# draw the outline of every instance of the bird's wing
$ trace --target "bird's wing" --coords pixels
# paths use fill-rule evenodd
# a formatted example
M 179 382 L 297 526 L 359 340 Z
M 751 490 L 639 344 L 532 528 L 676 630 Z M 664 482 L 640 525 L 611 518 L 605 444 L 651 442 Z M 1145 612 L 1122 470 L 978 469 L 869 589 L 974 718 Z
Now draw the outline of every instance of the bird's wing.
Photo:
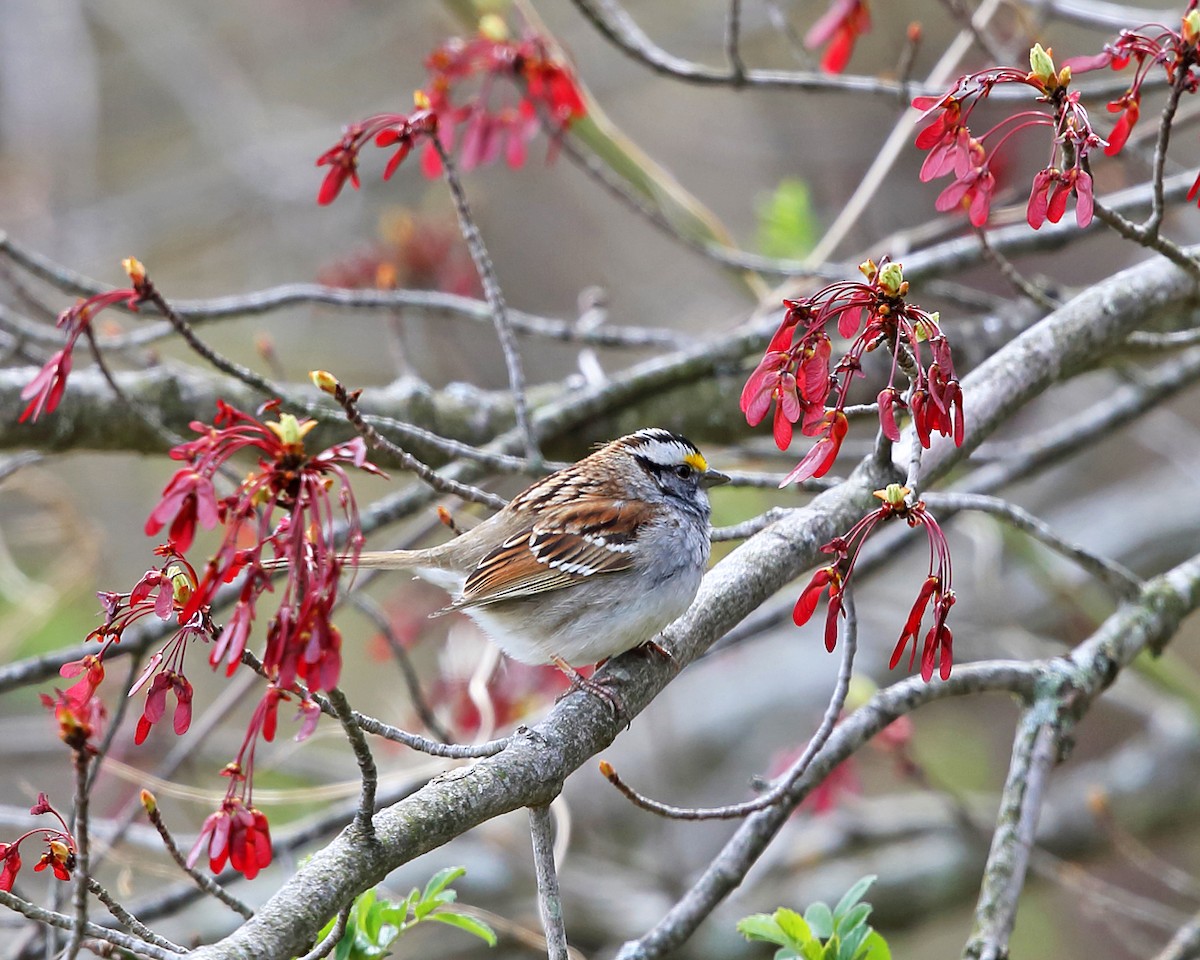
M 527 597 L 580 584 L 592 577 L 628 569 L 632 566 L 638 534 L 652 517 L 651 508 L 639 501 L 625 501 L 602 498 L 581 498 L 541 512 L 536 521 L 531 514 L 529 524 L 512 535 L 483 558 L 466 579 L 462 595 L 447 609 L 459 609 Z

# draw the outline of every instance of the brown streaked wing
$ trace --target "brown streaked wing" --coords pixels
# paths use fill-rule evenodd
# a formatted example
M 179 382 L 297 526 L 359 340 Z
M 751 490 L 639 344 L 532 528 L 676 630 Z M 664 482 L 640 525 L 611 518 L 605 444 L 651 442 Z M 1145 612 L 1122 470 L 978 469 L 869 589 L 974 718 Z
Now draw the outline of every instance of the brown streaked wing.
M 648 518 L 646 504 L 638 502 L 616 501 L 605 498 L 585 498 L 544 511 L 530 527 L 511 537 L 485 557 L 466 580 L 462 596 L 451 605 L 450 610 L 489 604 L 573 586 L 592 576 L 629 569 L 633 563 L 633 551 L 638 531 Z

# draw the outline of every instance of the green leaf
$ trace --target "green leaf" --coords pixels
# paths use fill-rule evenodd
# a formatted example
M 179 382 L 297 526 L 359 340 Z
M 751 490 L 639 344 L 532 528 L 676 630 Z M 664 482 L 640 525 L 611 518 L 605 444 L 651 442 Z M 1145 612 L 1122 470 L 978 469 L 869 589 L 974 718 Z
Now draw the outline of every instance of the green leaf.
M 497 942 L 497 937 L 494 931 L 488 924 L 474 917 L 447 911 L 440 911 L 431 915 L 428 919 L 459 928 L 483 940 L 490 946 L 494 947 Z
M 759 220 L 758 237 L 758 246 L 765 255 L 778 258 L 801 258 L 813 248 L 816 238 L 815 220 L 809 189 L 803 181 L 791 178 L 782 180 L 770 196 L 760 199 L 757 210 Z
M 877 878 L 877 875 L 867 875 L 856 882 L 840 899 L 833 912 L 835 917 L 840 917 L 845 914 L 857 904 Z
M 792 910 L 785 908 L 778 908 L 773 916 L 776 923 L 787 939 L 786 945 L 794 946 L 798 950 L 815 941 L 814 932 L 804 917 Z
M 839 960 L 841 944 L 840 938 L 833 934 L 824 945 L 822 956 L 822 960 Z
M 455 880 L 464 875 L 467 870 L 463 867 L 447 867 L 434 874 L 427 883 L 420 899 L 425 902 L 443 891 Z
M 870 904 L 860 903 L 847 912 L 839 915 L 835 913 L 835 929 L 844 938 L 847 933 L 862 926 L 873 909 Z
M 772 915 L 759 913 L 751 915 L 743 918 L 737 922 L 736 929 L 748 940 L 774 943 L 782 946 L 787 944 L 787 938 Z
M 383 922 L 382 911 L 376 909 L 377 893 L 375 889 L 369 889 L 359 896 L 348 920 L 349 931 L 349 920 L 353 919 L 357 928 L 367 939 L 371 943 L 377 943 L 379 930 Z
M 781 947 L 774 953 L 774 960 L 804 960 L 801 956 L 795 949 L 788 947 Z
M 861 925 L 842 935 L 842 956 L 848 960 L 855 960 L 859 955 L 859 951 L 867 937 L 873 932 L 869 926 Z
M 890 948 L 882 936 L 876 931 L 872 930 L 866 939 L 862 947 L 855 956 L 854 960 L 891 960 Z
M 822 902 L 815 902 L 806 911 L 804 917 L 814 936 L 822 940 L 827 940 L 833 935 L 834 929 L 833 916 L 828 906 Z

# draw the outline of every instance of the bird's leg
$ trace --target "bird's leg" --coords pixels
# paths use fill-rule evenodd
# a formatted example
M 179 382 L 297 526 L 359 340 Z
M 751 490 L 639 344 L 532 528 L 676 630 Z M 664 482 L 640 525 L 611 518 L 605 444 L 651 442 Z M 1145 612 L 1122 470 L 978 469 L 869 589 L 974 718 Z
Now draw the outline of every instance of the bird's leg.
M 583 690 L 597 697 L 613 710 L 615 716 L 619 718 L 625 714 L 625 710 L 619 698 L 605 683 L 585 676 L 559 656 L 555 655 L 551 659 L 551 663 L 555 666 L 569 678 L 571 683 L 570 687 L 559 699 L 576 690 Z

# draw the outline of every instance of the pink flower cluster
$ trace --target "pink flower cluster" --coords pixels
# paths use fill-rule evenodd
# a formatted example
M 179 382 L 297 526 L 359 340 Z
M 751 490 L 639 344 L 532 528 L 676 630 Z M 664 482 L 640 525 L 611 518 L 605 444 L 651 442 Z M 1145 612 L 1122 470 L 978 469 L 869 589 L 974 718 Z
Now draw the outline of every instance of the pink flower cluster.
M 951 174 L 954 180 L 939 195 L 934 205 L 940 212 L 965 208 L 971 225 L 981 228 L 987 221 L 997 182 L 991 167 L 998 153 L 1018 132 L 1035 127 L 1049 127 L 1052 133 L 1049 163 L 1035 175 L 1027 209 L 1027 220 L 1035 230 L 1046 221 L 1057 222 L 1064 213 L 1069 195 L 1076 197 L 1076 220 L 1085 227 L 1093 217 L 1092 179 L 1087 167 L 1088 152 L 1104 142 L 1093 130 L 1078 91 L 1069 90 L 1071 71 L 1068 66 L 1057 72 L 1049 51 L 1036 44 L 1030 52 L 1030 72 L 1012 68 L 997 68 L 961 77 L 953 89 L 941 97 L 915 97 L 913 106 L 925 111 L 922 120 L 933 118 L 917 135 L 915 146 L 928 152 L 919 174 L 923 183 Z M 977 137 L 967 125 L 973 111 L 997 85 L 1016 84 L 1029 87 L 1046 109 L 1023 110 L 1006 117 Z
M 30 810 L 30 814 L 35 816 L 51 814 L 58 823 L 58 827 L 38 828 L 28 831 L 10 843 L 0 841 L 0 890 L 10 893 L 22 865 L 19 846 L 27 839 L 38 835 L 46 844 L 46 849 L 34 867 L 36 873 L 49 867 L 59 881 L 69 881 L 76 862 L 76 845 L 66 821 L 50 803 L 45 793 L 39 793 L 37 801 Z
M 783 451 L 790 445 L 796 423 L 803 435 L 819 439 L 784 480 L 783 485 L 825 475 L 833 465 L 850 426 L 844 408 L 853 378 L 862 375 L 862 357 L 882 345 L 893 355 L 889 378 L 877 398 L 881 431 L 894 442 L 900 438 L 896 417 L 898 409 L 910 412 L 919 442 L 928 448 L 933 433 L 950 436 L 961 446 L 965 430 L 962 393 L 954 368 L 950 347 L 939 325 L 938 316 L 907 302 L 908 286 L 901 265 L 884 258 L 878 266 L 871 260 L 859 266 L 867 282 L 835 282 L 807 298 L 783 301 L 788 308 L 763 357 L 743 388 L 740 404 L 749 424 L 757 427 L 774 405 L 773 431 L 776 444 Z M 832 346 L 827 327 L 834 321 L 839 335 L 853 342 L 839 361 L 831 366 Z M 897 373 L 904 371 L 911 383 L 907 392 L 896 386 Z M 835 394 L 832 408 L 826 405 L 831 391 Z
M 862 545 L 879 523 L 899 517 L 911 527 L 921 526 L 926 532 L 930 549 L 929 570 L 903 628 L 888 665 L 894 670 L 911 642 L 909 669 L 914 665 L 922 622 L 931 603 L 933 607 L 932 623 L 924 638 L 921 654 L 921 676 L 929 682 L 936 668 L 942 680 L 947 679 L 951 672 L 953 636 L 945 621 L 955 601 L 949 547 L 943 532 L 922 501 L 908 502 L 910 489 L 894 484 L 873 494 L 883 502 L 863 518 L 843 536 L 834 538 L 821 549 L 834 556 L 834 561 L 816 572 L 798 598 L 793 611 L 794 622 L 800 627 L 810 619 L 822 594 L 827 593 L 829 601 L 825 627 L 825 645 L 830 652 L 835 648 L 838 634 L 838 617 L 843 614 L 843 601 Z
M 431 138 L 440 136 L 449 150 L 458 143 L 459 161 L 466 170 L 496 161 L 502 154 L 510 167 L 518 168 L 524 165 L 528 144 L 540 129 L 543 116 L 561 131 L 587 114 L 583 96 L 570 69 L 543 37 L 531 36 L 518 40 L 509 38 L 502 22 L 491 16 L 484 18 L 478 35 L 468 40 L 454 38 L 441 45 L 425 60 L 430 79 L 427 87 L 414 95 L 416 110 L 408 115 L 383 112 L 347 127 L 340 142 L 317 159 L 317 166 L 330 166 L 317 197 L 320 204 L 331 204 L 347 181 L 359 188 L 357 166 L 360 152 L 372 139 L 377 147 L 397 147 L 384 172 L 385 181 L 420 141 L 426 143 L 421 159 L 422 170 L 429 178 L 441 175 L 441 158 Z M 497 79 L 507 81 L 518 89 L 516 103 L 496 103 L 494 92 Z M 467 96 L 459 96 L 464 83 L 478 82 Z
M 1200 12 L 1197 8 L 1197 0 L 1190 0 L 1178 29 L 1150 22 L 1132 30 L 1125 30 L 1098 55 L 1069 59 L 1065 65 L 1077 74 L 1107 67 L 1123 71 L 1131 62 L 1135 64 L 1134 74 L 1127 91 L 1106 105 L 1109 112 L 1120 115 L 1104 150 L 1105 155 L 1114 156 L 1122 150 L 1139 118 L 1142 87 L 1151 70 L 1157 66 L 1162 68 L 1168 82 L 1182 93 L 1194 94 L 1200 86 L 1198 42 L 1200 44 Z M 1200 192 L 1200 175 L 1186 196 L 1190 203 Z

